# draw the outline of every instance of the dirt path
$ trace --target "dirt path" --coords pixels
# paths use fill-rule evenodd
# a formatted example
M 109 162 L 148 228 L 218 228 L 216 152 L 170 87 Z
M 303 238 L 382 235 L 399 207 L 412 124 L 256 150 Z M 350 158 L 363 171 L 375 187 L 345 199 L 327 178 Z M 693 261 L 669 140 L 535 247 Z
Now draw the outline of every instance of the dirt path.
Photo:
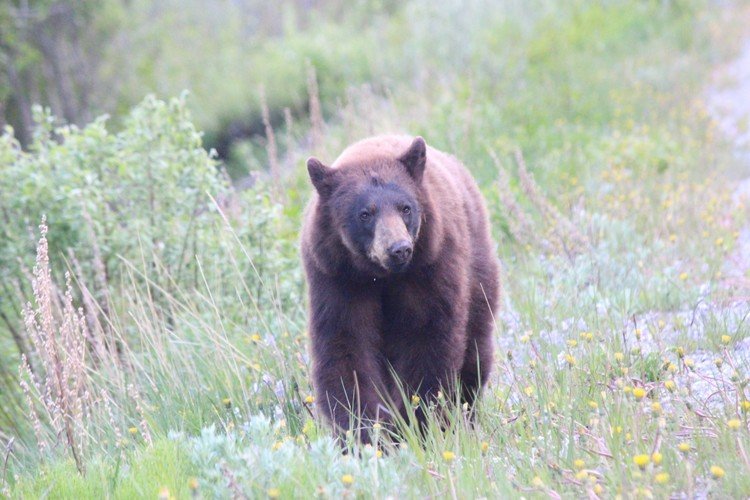
M 732 197 L 734 203 L 750 209 L 750 36 L 743 44 L 739 57 L 726 66 L 718 70 L 714 75 L 714 83 L 707 93 L 707 100 L 710 112 L 719 129 L 735 145 L 735 153 L 744 166 L 744 179 L 737 185 Z M 735 250 L 728 256 L 723 269 L 726 285 L 750 291 L 750 227 L 746 226 L 741 229 Z
M 705 339 L 710 334 L 717 335 L 717 319 L 728 334 L 745 331 L 750 320 L 750 224 L 741 228 L 733 251 L 727 256 L 722 269 L 723 278 L 721 286 L 731 290 L 731 302 L 727 304 L 718 304 L 710 300 L 698 304 L 693 311 L 685 311 L 677 313 L 653 313 L 652 322 L 661 320 L 667 327 L 659 334 L 660 339 L 645 339 L 647 346 L 654 348 L 660 342 L 678 342 L 679 335 L 671 326 L 677 324 L 687 325 L 687 337 L 697 340 Z M 740 169 L 739 175 L 741 179 L 733 190 L 732 200 L 738 210 L 750 210 L 750 35 L 742 45 L 739 56 L 728 64 L 716 70 L 712 78 L 712 83 L 706 91 L 706 99 L 711 116 L 721 132 L 733 145 Z M 695 402 L 707 411 L 716 410 L 721 411 L 725 402 L 718 394 L 733 394 L 735 385 L 732 381 L 737 376 L 746 377 L 750 372 L 750 338 L 743 338 L 727 348 L 728 363 L 717 365 L 715 352 L 699 349 L 690 354 L 695 368 L 677 377 L 690 388 L 690 393 Z
M 710 111 L 722 132 L 736 144 L 739 154 L 747 158 L 750 167 L 750 37 L 744 43 L 739 57 L 726 66 L 718 70 L 714 76 L 714 83 L 707 93 Z

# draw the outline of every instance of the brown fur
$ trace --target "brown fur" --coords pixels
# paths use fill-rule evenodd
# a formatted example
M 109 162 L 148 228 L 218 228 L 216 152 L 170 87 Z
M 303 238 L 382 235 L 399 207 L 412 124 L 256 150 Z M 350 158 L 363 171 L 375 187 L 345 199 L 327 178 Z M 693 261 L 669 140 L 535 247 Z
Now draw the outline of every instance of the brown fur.
M 378 420 L 386 423 L 391 419 L 386 402 L 402 402 L 390 371 L 394 371 L 406 389 L 428 401 L 441 389 L 450 397 L 452 380 L 460 380 L 463 400 L 471 404 L 492 370 L 493 344 L 493 315 L 499 296 L 499 267 L 490 236 L 488 217 L 479 190 L 466 168 L 453 157 L 427 146 L 423 173 L 407 169 L 419 140 L 403 136 L 382 136 L 364 140 L 347 148 L 328 170 L 312 158 L 308 164 L 314 184 L 318 188 L 306 210 L 301 242 L 301 250 L 309 288 L 309 327 L 313 365 L 313 379 L 320 411 L 339 429 L 349 429 L 352 414 L 367 421 Z M 356 194 L 368 188 L 368 183 L 393 183 L 416 197 L 421 208 L 421 225 L 416 234 L 412 260 L 405 272 L 389 273 L 357 253 L 347 235 L 348 214 L 341 213 Z M 405 415 L 403 404 L 395 409 Z M 358 435 L 366 441 L 366 432 Z M 425 416 L 418 412 L 420 422 Z

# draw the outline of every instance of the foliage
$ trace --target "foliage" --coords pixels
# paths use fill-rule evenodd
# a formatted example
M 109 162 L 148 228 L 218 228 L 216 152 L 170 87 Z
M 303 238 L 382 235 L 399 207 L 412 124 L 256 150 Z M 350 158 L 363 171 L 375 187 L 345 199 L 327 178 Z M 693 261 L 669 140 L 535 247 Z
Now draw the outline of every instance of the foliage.
M 207 153 L 181 99 L 166 103 L 150 97 L 122 119 L 122 129 L 112 133 L 102 119 L 84 128 L 56 127 L 49 113 L 38 111 L 36 140 L 30 152 L 22 152 L 9 133 L 0 142 L 0 188 L 17 196 L 0 198 L 3 213 L 0 270 L 13 301 L 2 311 L 21 311 L 21 303 L 54 304 L 50 332 L 59 333 L 74 321 L 87 327 L 85 360 L 71 356 L 72 339 L 40 353 L 32 321 L 0 335 L 0 352 L 13 361 L 4 364 L 0 422 L 15 422 L 15 440 L 0 486 L 12 496 L 152 496 L 163 486 L 174 495 L 300 497 L 311 496 L 411 497 L 685 495 L 748 496 L 748 404 L 747 277 L 736 275 L 730 263 L 742 246 L 748 220 L 745 207 L 731 197 L 737 165 L 702 99 L 707 65 L 725 57 L 740 21 L 727 21 L 701 2 L 426 2 L 416 0 L 375 12 L 374 29 L 365 29 L 352 19 L 335 28 L 332 16 L 315 24 L 320 40 L 295 30 L 259 44 L 245 67 L 268 79 L 268 105 L 273 109 L 304 102 L 302 62 L 308 57 L 334 90 L 321 92 L 328 113 L 322 140 L 316 144 L 306 123 L 283 129 L 282 163 L 292 170 L 271 182 L 261 174 L 251 190 L 235 191 Z M 473 170 L 485 195 L 504 268 L 504 304 L 497 318 L 497 365 L 472 427 L 455 407 L 446 430 L 435 421 L 422 440 L 412 428 L 401 445 L 379 438 L 374 447 L 342 451 L 314 416 L 297 239 L 303 204 L 310 191 L 299 159 L 313 152 L 328 162 L 346 144 L 369 133 L 397 130 L 423 134 L 429 143 L 455 154 Z M 72 359 L 86 367 L 63 379 L 64 388 L 84 387 L 87 423 L 70 414 L 86 444 L 76 465 L 44 386 L 45 374 L 54 373 L 55 359 Z M 28 289 L 26 271 L 33 266 L 35 227 L 44 213 L 48 217 L 52 299 Z M 212 107 L 201 112 L 212 114 L 227 95 L 240 96 L 243 81 L 218 82 Z M 18 345 L 31 354 L 26 393 L 17 389 Z M 264 165 L 268 159 L 256 147 L 246 149 L 252 164 Z M 69 308 L 62 273 L 73 273 Z M 179 64 L 197 82 L 216 80 Z M 102 354 L 94 345 L 107 339 L 118 347 Z M 41 434 L 29 425 L 36 410 Z M 340 107 L 333 98 L 345 91 Z M 361 77 L 373 85 L 355 86 Z
M 217 173 L 215 163 L 201 146 L 201 137 L 192 124 L 182 99 L 175 99 L 167 103 L 149 97 L 125 118 L 123 130 L 115 134 L 108 132 L 104 117 L 81 129 L 74 126 L 55 127 L 48 110 L 35 108 L 35 139 L 28 152 L 23 151 L 7 131 L 0 140 L 1 190 L 13 196 L 3 196 L 0 209 L 5 217 L 0 252 L 0 265 L 4 279 L 19 276 L 18 259 L 27 266 L 34 240 L 29 238 L 29 231 L 45 214 L 51 226 L 52 255 L 58 259 L 68 247 L 85 253 L 78 256 L 82 265 L 93 261 L 93 247 L 97 245 L 107 276 L 118 256 L 135 260 L 140 252 L 140 242 L 147 241 L 151 249 L 161 256 L 170 270 L 178 268 L 190 256 L 186 253 L 203 243 L 211 217 L 206 213 L 212 209 L 206 195 L 221 196 L 227 191 L 227 184 Z

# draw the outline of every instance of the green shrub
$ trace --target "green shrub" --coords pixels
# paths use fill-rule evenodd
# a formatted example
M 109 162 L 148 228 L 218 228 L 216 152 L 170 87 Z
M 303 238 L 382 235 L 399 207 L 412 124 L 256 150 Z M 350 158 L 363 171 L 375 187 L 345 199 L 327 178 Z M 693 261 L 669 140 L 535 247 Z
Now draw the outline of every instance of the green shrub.
M 202 147 L 200 133 L 194 128 L 183 98 L 164 102 L 149 96 L 124 119 L 122 131 L 109 133 L 104 117 L 81 129 L 73 126 L 54 127 L 55 120 L 48 111 L 40 108 L 34 109 L 37 129 L 29 152 L 22 152 L 9 130 L 0 138 L 0 190 L 8 194 L 0 199 L 0 210 L 5 218 L 0 239 L 0 270 L 3 280 L 20 276 L 19 261 L 29 269 L 34 257 L 33 229 L 45 215 L 50 226 L 51 256 L 59 261 L 71 248 L 86 272 L 94 259 L 97 246 L 107 277 L 114 271 L 116 258 L 138 259 L 142 252 L 157 254 L 171 272 L 191 260 L 190 252 L 211 237 L 215 212 L 208 195 L 220 198 L 229 192 L 228 183 L 221 176 L 217 165 Z

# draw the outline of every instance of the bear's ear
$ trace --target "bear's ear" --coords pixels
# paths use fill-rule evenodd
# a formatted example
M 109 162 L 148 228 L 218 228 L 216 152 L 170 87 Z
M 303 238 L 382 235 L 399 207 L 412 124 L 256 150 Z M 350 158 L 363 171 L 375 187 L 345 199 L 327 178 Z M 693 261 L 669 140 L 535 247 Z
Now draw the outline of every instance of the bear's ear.
M 333 190 L 333 184 L 332 179 L 333 169 L 326 166 L 316 158 L 312 157 L 307 160 L 307 167 L 311 181 L 320 196 L 324 198 L 331 194 Z
M 418 183 L 420 183 L 423 175 L 426 163 L 426 145 L 424 139 L 417 135 L 408 149 L 399 159 L 399 160 L 406 168 L 412 178 Z

